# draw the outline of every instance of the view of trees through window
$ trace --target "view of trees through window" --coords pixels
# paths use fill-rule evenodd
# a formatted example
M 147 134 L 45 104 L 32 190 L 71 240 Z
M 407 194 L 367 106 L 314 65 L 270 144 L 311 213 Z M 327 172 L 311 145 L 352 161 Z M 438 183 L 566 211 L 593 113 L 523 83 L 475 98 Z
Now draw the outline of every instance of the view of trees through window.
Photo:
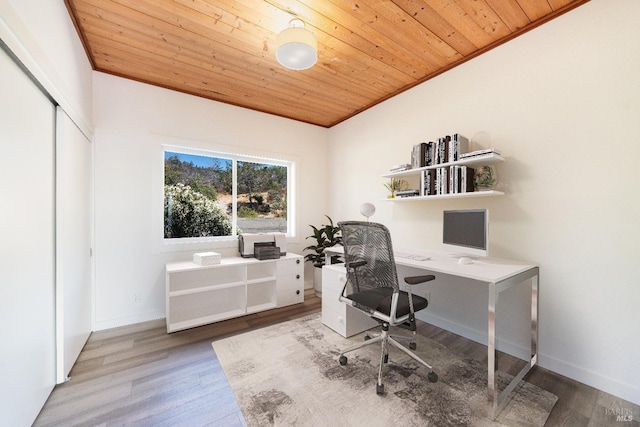
M 178 152 L 165 151 L 164 162 L 164 237 L 170 239 L 177 238 L 233 235 L 233 208 L 236 204 L 236 214 L 237 234 L 267 232 L 287 232 L 287 167 L 279 165 L 212 156 L 187 154 Z M 236 171 L 237 198 L 233 200 L 233 173 L 235 167 Z

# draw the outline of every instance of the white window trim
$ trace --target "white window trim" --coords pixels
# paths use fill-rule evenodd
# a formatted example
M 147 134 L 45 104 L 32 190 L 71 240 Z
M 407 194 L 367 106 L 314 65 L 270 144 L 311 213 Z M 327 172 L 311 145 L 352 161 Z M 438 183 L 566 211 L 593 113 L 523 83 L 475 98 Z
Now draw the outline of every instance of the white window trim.
M 189 251 L 208 249 L 237 248 L 237 236 L 221 236 L 169 239 L 164 238 L 164 151 L 173 151 L 188 154 L 225 157 L 231 159 L 235 162 L 242 161 L 264 163 L 287 167 L 287 185 L 288 189 L 287 202 L 287 236 L 288 240 L 296 237 L 297 220 L 295 214 L 296 192 L 295 177 L 296 157 L 250 150 L 245 153 L 239 153 L 235 147 L 226 146 L 199 141 L 162 135 L 153 135 L 160 141 L 153 154 L 151 170 L 152 174 L 151 208 L 152 242 L 153 253 L 159 253 Z M 234 168 L 233 181 L 233 200 L 237 199 L 237 183 L 236 168 Z M 236 230 L 236 212 L 233 211 L 233 230 Z

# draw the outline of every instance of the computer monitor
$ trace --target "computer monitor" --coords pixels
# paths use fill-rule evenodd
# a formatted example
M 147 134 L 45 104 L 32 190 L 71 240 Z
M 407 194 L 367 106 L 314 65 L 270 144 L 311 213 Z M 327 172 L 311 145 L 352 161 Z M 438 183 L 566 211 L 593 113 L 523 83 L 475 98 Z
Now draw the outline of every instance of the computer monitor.
M 443 244 L 447 250 L 453 251 L 461 256 L 469 255 L 488 256 L 488 210 L 484 209 L 477 209 L 475 210 L 447 210 L 443 212 Z

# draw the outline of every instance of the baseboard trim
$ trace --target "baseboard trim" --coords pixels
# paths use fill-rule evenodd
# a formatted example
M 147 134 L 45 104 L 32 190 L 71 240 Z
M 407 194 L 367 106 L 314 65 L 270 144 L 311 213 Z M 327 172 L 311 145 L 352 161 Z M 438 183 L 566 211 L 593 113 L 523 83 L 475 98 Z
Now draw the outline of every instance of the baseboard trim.
M 631 384 L 621 382 L 613 378 L 608 377 L 575 365 L 540 353 L 539 358 L 539 365 L 544 368 L 582 383 L 640 406 L 640 388 Z
M 154 320 L 165 318 L 166 313 L 163 311 L 157 311 L 155 312 L 143 313 L 132 316 L 100 321 L 95 320 L 94 327 L 94 332 L 109 329 L 141 323 Z

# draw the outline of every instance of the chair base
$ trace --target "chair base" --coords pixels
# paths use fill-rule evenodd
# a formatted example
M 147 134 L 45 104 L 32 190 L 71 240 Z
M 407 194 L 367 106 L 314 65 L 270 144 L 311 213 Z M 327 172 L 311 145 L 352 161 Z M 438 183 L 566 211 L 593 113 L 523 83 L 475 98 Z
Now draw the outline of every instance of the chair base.
M 438 377 L 431 366 L 410 350 L 415 350 L 416 346 L 412 340 L 409 344 L 410 349 L 401 344 L 398 340 L 411 340 L 414 338 L 406 336 L 395 335 L 389 334 L 389 323 L 383 323 L 381 334 L 373 336 L 365 333 L 365 341 L 354 345 L 342 351 L 339 357 L 339 362 L 342 366 L 347 364 L 347 358 L 345 354 L 372 344 L 381 343 L 382 349 L 376 389 L 377 394 L 384 394 L 384 386 L 382 382 L 382 373 L 383 365 L 388 363 L 389 353 L 389 344 L 393 345 L 430 370 L 427 378 L 431 382 L 437 382 Z

